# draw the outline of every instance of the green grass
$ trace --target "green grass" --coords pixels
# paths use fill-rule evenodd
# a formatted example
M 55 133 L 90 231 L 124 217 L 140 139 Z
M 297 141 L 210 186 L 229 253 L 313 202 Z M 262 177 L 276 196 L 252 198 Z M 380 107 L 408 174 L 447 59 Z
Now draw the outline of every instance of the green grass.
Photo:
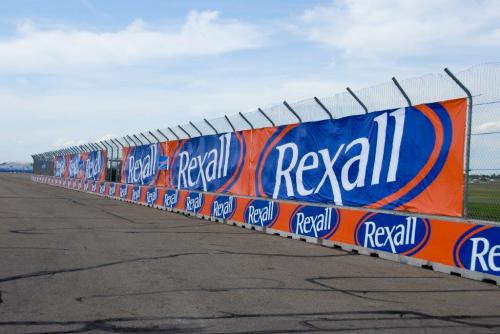
M 490 183 L 486 184 L 469 184 L 469 196 L 468 200 L 469 210 L 469 217 L 472 218 L 497 221 L 500 221 L 500 183 Z

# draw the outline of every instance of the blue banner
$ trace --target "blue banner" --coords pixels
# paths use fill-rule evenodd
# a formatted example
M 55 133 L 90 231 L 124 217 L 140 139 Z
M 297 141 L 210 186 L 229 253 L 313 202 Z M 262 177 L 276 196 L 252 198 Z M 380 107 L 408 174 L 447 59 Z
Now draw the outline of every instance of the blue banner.
M 152 144 L 150 145 L 144 145 L 128 148 L 124 151 L 125 155 L 123 161 L 124 162 L 122 177 L 122 182 L 130 184 L 141 185 L 154 185 L 158 177 L 160 169 L 166 169 L 167 166 L 165 157 L 162 156 L 160 144 Z

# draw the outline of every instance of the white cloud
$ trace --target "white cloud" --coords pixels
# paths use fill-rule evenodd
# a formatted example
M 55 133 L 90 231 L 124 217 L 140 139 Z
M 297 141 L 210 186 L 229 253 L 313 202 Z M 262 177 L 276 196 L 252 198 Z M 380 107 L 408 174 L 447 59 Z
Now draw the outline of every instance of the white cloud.
M 500 120 L 496 121 L 486 122 L 481 124 L 475 128 L 474 132 L 487 132 L 496 131 L 500 130 Z
M 191 11 L 180 29 L 172 30 L 149 27 L 147 23 L 139 19 L 134 21 L 124 29 L 116 32 L 100 32 L 62 29 L 42 30 L 29 22 L 18 25 L 17 34 L 14 38 L 0 40 L 0 73 L 50 73 L 110 66 L 131 65 L 175 57 L 213 55 L 234 51 L 258 47 L 262 42 L 262 36 L 255 27 L 241 22 L 221 20 L 217 11 Z
M 300 29 L 309 39 L 339 51 L 346 57 L 373 59 L 390 58 L 430 56 L 440 55 L 452 58 L 466 54 L 488 52 L 492 55 L 497 55 L 500 50 L 500 2 L 496 0 L 464 1 L 450 0 L 435 0 L 431 1 L 411 0 L 400 1 L 384 0 L 339 0 L 327 5 L 318 6 L 305 11 L 298 24 Z

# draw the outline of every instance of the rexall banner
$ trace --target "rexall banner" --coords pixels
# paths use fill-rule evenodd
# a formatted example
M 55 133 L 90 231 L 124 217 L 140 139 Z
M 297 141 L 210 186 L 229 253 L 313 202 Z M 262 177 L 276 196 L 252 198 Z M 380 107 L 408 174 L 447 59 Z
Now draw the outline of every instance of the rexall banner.
M 175 188 L 182 189 L 199 190 L 213 192 L 226 192 L 230 190 L 239 179 L 242 171 L 245 167 L 244 162 L 244 158 L 246 155 L 246 145 L 244 135 L 240 132 L 217 135 L 204 136 L 182 141 L 178 144 L 175 144 L 176 148 L 171 158 L 170 179 L 170 185 Z M 248 193 L 248 186 L 243 193 Z
M 66 155 L 66 164 L 67 176 L 70 178 L 78 178 L 80 174 L 80 171 L 83 167 L 83 163 L 81 159 L 80 154 L 69 154 L 71 155 Z
M 331 120 L 279 127 L 266 141 L 258 155 L 255 171 L 255 188 L 257 196 L 361 207 L 371 207 L 453 215 L 457 216 L 462 213 L 463 185 L 463 167 L 466 100 L 460 99 L 439 103 L 433 103 L 412 107 L 383 111 Z M 258 149 L 258 144 L 251 147 Z
M 144 145 L 124 148 L 122 152 L 122 182 L 137 185 L 163 185 L 160 179 L 161 171 L 167 170 L 168 166 L 168 161 L 166 156 L 164 156 L 162 146 L 159 144 L 152 144 L 148 145 Z
M 54 162 L 54 168 L 53 175 L 56 176 L 61 177 L 65 177 L 66 175 L 66 161 L 64 156 L 55 156 L 53 160 Z
M 98 150 L 100 151 L 85 152 L 81 154 L 82 163 L 82 167 L 83 167 L 81 171 L 85 180 L 104 181 L 105 179 L 107 167 L 107 151 L 103 150 Z
M 166 187 L 260 197 L 282 200 L 291 200 L 357 207 L 366 207 L 457 216 L 462 215 L 464 146 L 466 110 L 466 98 L 382 111 L 336 119 L 206 136 L 161 144 L 168 161 L 168 169 L 164 176 L 154 177 L 158 158 L 149 146 L 132 148 L 124 157 L 125 173 L 123 182 L 139 184 L 152 184 L 160 182 Z

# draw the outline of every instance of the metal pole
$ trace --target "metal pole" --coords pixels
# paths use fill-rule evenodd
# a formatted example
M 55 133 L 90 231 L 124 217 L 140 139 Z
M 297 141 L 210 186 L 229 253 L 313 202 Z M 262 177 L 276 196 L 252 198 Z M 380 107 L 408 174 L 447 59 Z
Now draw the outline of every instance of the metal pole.
M 283 103 L 288 110 L 298 119 L 299 123 L 302 123 L 302 119 L 300 117 L 290 106 L 286 101 L 283 101 Z
M 112 173 L 109 180 L 116 183 L 118 179 L 118 152 L 120 148 L 119 147 L 113 140 L 111 137 L 108 144 L 112 149 L 112 151 L 110 163 L 111 169 L 113 166 L 113 162 L 116 167 L 115 168 L 115 176 L 114 178 Z M 114 153 L 116 147 L 116 158 L 115 160 L 115 155 Z
M 177 140 L 180 140 L 179 136 L 169 127 L 168 126 L 168 130 L 175 136 Z
M 125 136 L 123 137 L 129 147 L 131 147 L 132 146 L 128 139 L 127 140 L 127 136 Z M 135 144 L 134 142 L 134 146 L 137 146 Z
M 106 150 L 107 162 L 107 168 L 106 179 L 107 181 L 111 181 L 112 165 L 113 150 L 112 146 L 110 151 L 109 147 L 102 141 L 100 143 L 99 141 L 99 146 L 101 146 L 105 148 L 102 150 Z M 111 158 L 109 158 L 110 152 L 111 154 Z
M 136 139 L 138 140 L 141 145 L 144 145 L 144 143 L 139 139 L 137 135 L 133 134 L 132 136 Z
M 272 120 L 261 108 L 258 108 L 258 111 L 270 122 L 273 127 L 276 127 L 275 123 Z
M 177 126 L 191 139 L 192 138 L 190 134 L 180 125 Z
M 230 121 L 228 117 L 226 116 L 228 115 L 224 115 L 224 116 L 226 120 L 229 124 L 231 127 L 234 133 L 235 131 L 236 133 L 236 131 L 233 125 Z
M 413 106 L 412 105 L 412 103 L 410 99 L 399 83 L 395 77 L 392 77 L 392 80 L 393 82 L 396 86 L 407 102 L 409 107 Z
M 133 146 L 138 146 L 137 142 L 130 136 L 128 135 L 126 135 L 126 139 L 127 138 L 135 145 Z
M 242 114 L 244 113 L 239 112 L 239 114 L 246 122 L 247 123 L 249 124 L 252 130 L 254 130 L 254 127 L 252 123 Z
M 201 135 L 199 136 L 203 136 L 202 132 L 197 128 L 193 122 L 189 121 L 189 124 Z
M 143 138 L 144 137 L 149 144 L 153 144 L 152 143 L 149 139 L 150 138 L 147 138 L 141 131 L 140 136 L 141 134 Z
M 215 127 L 205 118 L 204 117 L 204 121 L 212 128 L 215 133 L 216 134 L 218 135 L 219 134 Z
M 465 164 L 464 187 L 463 210 L 464 217 L 468 217 L 468 203 L 469 187 L 470 165 L 470 154 L 471 136 L 472 114 L 473 102 L 471 93 L 467 87 L 447 68 L 443 69 L 457 85 L 466 93 L 468 101 L 468 106 L 466 120 L 466 135 L 465 158 Z
M 150 131 L 148 131 L 149 133 L 156 141 L 157 142 L 159 143 L 161 141 L 157 138 L 159 137 L 157 137 Z
M 363 109 L 364 109 L 366 115 L 368 113 L 368 109 L 367 108 L 364 104 L 354 93 L 349 87 L 346 87 L 346 89 L 356 101 L 360 104 Z
M 323 104 L 317 97 L 314 97 L 314 99 L 319 106 L 326 112 L 331 120 L 333 119 L 333 117 L 331 113 Z
M 171 140 L 167 137 L 169 136 L 167 136 L 159 129 L 155 130 L 159 133 L 168 141 Z
M 111 139 L 114 144 L 117 145 L 117 152 L 116 156 L 117 166 L 116 178 L 116 182 L 121 182 L 121 172 L 122 162 L 120 159 L 120 152 L 121 154 L 120 147 L 123 151 L 124 146 L 125 147 L 121 141 L 117 138 L 113 139 Z

